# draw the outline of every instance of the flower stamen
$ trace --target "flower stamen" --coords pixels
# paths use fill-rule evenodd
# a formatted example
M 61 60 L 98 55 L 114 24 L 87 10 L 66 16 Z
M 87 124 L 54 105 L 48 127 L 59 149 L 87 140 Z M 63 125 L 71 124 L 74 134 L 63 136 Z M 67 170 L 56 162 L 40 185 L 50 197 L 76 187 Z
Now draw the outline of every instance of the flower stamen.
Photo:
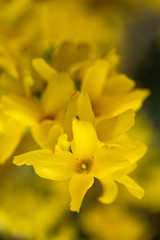
M 92 165 L 93 163 L 91 159 L 86 159 L 84 160 L 77 160 L 77 162 L 75 168 L 75 172 L 79 174 L 85 173 L 85 174 L 89 173 L 92 167 Z

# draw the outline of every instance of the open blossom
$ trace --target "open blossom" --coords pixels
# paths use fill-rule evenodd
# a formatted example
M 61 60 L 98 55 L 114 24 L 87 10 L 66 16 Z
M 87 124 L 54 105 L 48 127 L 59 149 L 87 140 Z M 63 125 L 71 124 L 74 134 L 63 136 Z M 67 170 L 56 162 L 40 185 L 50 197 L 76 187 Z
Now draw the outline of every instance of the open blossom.
M 30 128 L 34 138 L 39 145 L 43 147 L 45 139 L 48 137 L 48 132 L 53 126 L 53 132 L 55 129 L 55 134 L 60 134 L 61 130 L 61 124 L 65 110 L 67 104 L 75 90 L 74 91 L 74 86 L 73 82 L 67 74 L 63 73 L 58 73 L 53 70 L 52 74 L 52 80 L 48 81 L 45 90 L 41 94 L 40 98 L 38 100 L 32 93 L 30 97 L 26 96 L 22 96 L 21 94 L 9 93 L 2 96 L 2 101 L 3 109 L 7 116 L 14 119 L 18 121 L 27 128 Z M 42 136 L 42 131 L 43 133 L 44 136 Z
M 80 90 L 87 92 L 91 101 L 94 112 L 97 117 L 112 117 L 117 115 L 123 112 L 128 109 L 132 109 L 136 111 L 140 109 L 142 105 L 144 100 L 149 96 L 150 92 L 148 89 L 135 89 L 135 82 L 122 73 L 119 73 L 117 66 L 119 65 L 119 56 L 114 48 L 107 52 L 103 58 L 94 60 L 90 59 L 81 62 L 70 67 L 70 73 L 76 85 L 77 83 L 77 77 Z M 39 75 L 45 79 L 50 80 L 53 78 L 53 69 L 43 59 L 39 58 L 33 60 L 33 65 Z
M 94 183 L 94 178 L 99 179 L 103 186 L 103 195 L 98 199 L 104 203 L 110 203 L 116 198 L 118 190 L 115 181 L 119 182 L 125 185 L 134 196 L 141 198 L 144 193 L 143 189 L 130 178 L 127 175 L 130 168 L 140 157 L 142 157 L 146 150 L 145 146 L 140 144 L 129 149 L 126 150 L 122 147 L 116 147 L 112 148 L 102 142 L 97 136 L 97 132 L 92 123 L 75 119 L 74 119 L 72 124 L 73 138 L 70 145 L 65 139 L 64 135 L 60 136 L 58 143 L 55 147 L 55 151 L 53 153 L 53 149 L 42 149 L 20 155 L 15 157 L 14 163 L 19 166 L 24 164 L 29 165 L 33 165 L 36 173 L 41 177 L 54 180 L 65 180 L 70 179 L 69 184 L 69 189 L 71 197 L 71 211 L 79 211 L 83 198 L 87 191 Z M 115 131 L 121 135 L 127 130 L 126 124 L 124 120 L 124 124 L 120 124 Z M 131 127 L 134 122 L 134 114 L 130 109 L 126 114 L 128 118 L 128 121 Z M 97 129 L 98 133 L 99 131 L 100 139 L 104 133 L 100 133 L 101 131 Z M 111 131 L 108 136 L 108 142 L 111 137 Z M 119 132 L 118 127 L 124 130 Z M 108 126 L 106 122 L 106 129 Z M 113 125 L 115 120 L 113 119 Z

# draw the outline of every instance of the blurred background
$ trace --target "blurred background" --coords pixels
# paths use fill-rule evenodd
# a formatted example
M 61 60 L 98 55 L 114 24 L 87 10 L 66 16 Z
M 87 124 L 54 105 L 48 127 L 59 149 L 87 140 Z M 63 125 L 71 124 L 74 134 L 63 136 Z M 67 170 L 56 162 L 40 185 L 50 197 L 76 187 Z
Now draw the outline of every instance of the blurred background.
M 48 63 L 53 62 L 56 69 L 63 70 L 75 61 L 75 46 L 78 46 L 78 55 L 81 59 L 85 59 L 89 56 L 96 58 L 103 56 L 110 47 L 116 47 L 121 59 L 119 70 L 136 81 L 137 87 L 147 88 L 151 89 L 151 96 L 146 100 L 142 109 L 137 113 L 135 126 L 129 132 L 130 136 L 147 144 L 148 152 L 139 163 L 137 169 L 132 174 L 146 191 L 143 200 L 136 200 L 122 188 L 116 201 L 110 205 L 102 205 L 97 199 L 102 190 L 97 181 L 85 197 L 80 214 L 69 212 L 69 197 L 66 184 L 49 181 L 38 177 L 30 167 L 17 167 L 12 164 L 13 156 L 4 164 L 0 165 L 0 239 L 5 240 L 78 240 L 160 240 L 160 234 L 160 115 L 160 34 L 160 0 L 149 1 L 141 0 L 25 0 L 0 0 L 0 74 L 7 72 L 11 78 L 17 78 L 17 69 L 29 68 L 29 62 L 36 57 L 44 57 Z M 14 153 L 14 156 L 21 153 L 39 148 L 28 131 Z

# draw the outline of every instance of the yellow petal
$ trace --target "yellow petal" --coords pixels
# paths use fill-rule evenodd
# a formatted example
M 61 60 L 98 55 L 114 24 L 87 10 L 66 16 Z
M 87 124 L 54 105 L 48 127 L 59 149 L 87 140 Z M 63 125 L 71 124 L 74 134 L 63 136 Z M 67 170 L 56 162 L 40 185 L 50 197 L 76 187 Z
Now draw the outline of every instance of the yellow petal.
M 117 184 L 113 181 L 109 181 L 101 180 L 100 182 L 102 183 L 103 191 L 103 192 L 102 196 L 99 197 L 99 201 L 101 201 L 103 203 L 107 204 L 111 203 L 116 199 L 118 192 L 118 188 Z
M 109 70 L 109 66 L 107 62 L 105 60 L 101 59 L 102 60 L 97 60 L 94 64 L 89 67 L 86 72 L 82 83 L 82 90 L 85 90 L 88 94 L 92 102 L 98 101 L 97 100 L 101 94 L 104 88 L 107 76 Z
M 41 150 L 37 150 L 20 155 L 15 157 L 13 163 L 19 166 L 23 165 L 24 164 L 29 165 L 33 165 L 35 171 L 40 177 L 53 180 L 65 180 L 71 177 L 74 171 L 75 162 L 76 160 L 73 155 L 69 152 L 62 152 L 58 154 L 53 154 L 53 152 L 49 150 L 45 149 Z
M 36 125 L 32 130 L 32 134 L 35 140 L 42 148 L 46 148 L 49 149 L 54 150 L 54 148 L 58 140 L 58 138 L 61 134 L 62 133 L 62 129 L 61 126 L 54 121 L 50 120 L 45 120 L 41 123 Z
M 4 133 L 1 133 L 0 136 L 0 164 L 3 164 L 13 153 L 20 142 L 24 133 L 24 127 L 18 122 L 13 119 L 9 118 L 11 119 L 6 120 L 6 122 L 4 128 Z
M 94 126 L 95 122 L 95 118 L 92 107 L 88 94 L 85 92 L 83 90 L 79 96 L 78 101 L 77 105 L 78 104 L 77 108 L 78 112 L 77 110 L 77 115 L 78 115 L 80 120 L 87 121 L 93 123 Z
M 95 129 L 91 123 L 82 121 L 78 121 L 77 119 L 74 119 L 73 124 L 73 137 L 72 146 L 72 150 L 75 154 L 78 159 L 89 159 L 93 157 L 96 150 L 97 150 L 99 143 Z
M 99 123 L 96 128 L 98 137 L 100 140 L 104 142 L 111 141 L 118 138 L 118 137 L 126 132 L 129 128 L 133 126 L 134 122 L 134 117 L 135 115 L 133 111 L 131 110 L 127 110 L 127 111 L 113 118 L 104 120 Z
M 90 100 L 86 92 L 82 91 L 81 93 L 77 92 L 73 96 L 70 100 L 70 102 L 69 102 L 65 116 L 64 127 L 64 132 L 67 133 L 69 141 L 70 139 L 71 141 L 73 137 L 72 132 L 72 124 L 73 120 L 76 116 L 79 117 L 80 120 L 82 120 L 90 122 L 94 124 L 95 122 L 95 117 L 92 108 Z
M 123 74 L 116 74 L 115 76 L 111 78 L 106 81 L 105 90 L 105 94 L 110 95 L 126 93 L 130 91 L 134 88 L 135 84 L 135 82 Z
M 60 74 L 55 74 L 52 80 L 53 81 L 49 81 L 47 86 L 44 92 L 43 93 L 41 100 L 42 106 L 44 110 L 47 115 L 56 115 L 58 110 L 64 109 L 67 105 L 69 101 L 69 100 L 74 92 L 75 91 L 73 82 L 67 74 L 63 73 L 58 73 Z
M 23 80 L 24 88 L 27 98 L 28 97 L 32 96 L 31 95 L 31 88 L 34 84 L 34 80 L 29 72 L 26 72 Z
M 17 95 L 11 94 L 10 95 L 2 97 L 2 102 L 4 110 L 5 113 L 11 117 L 17 120 L 23 124 L 26 125 L 33 125 L 38 121 L 39 121 L 42 115 L 42 111 L 38 103 L 30 99 L 25 98 Z
M 129 165 L 129 162 L 126 160 L 124 160 L 123 156 L 118 156 L 115 154 L 114 154 L 108 149 L 104 147 L 101 148 L 95 153 L 93 161 L 94 163 L 92 169 L 92 174 L 98 179 L 103 180 L 103 179 L 107 180 L 111 180 L 119 178 L 121 176 L 126 173 L 126 171 Z
M 109 62 L 110 66 L 110 67 L 112 71 L 116 69 L 115 68 L 119 65 L 120 61 L 120 57 L 117 52 L 117 49 L 115 47 L 111 47 L 106 53 L 104 56 L 104 59 Z
M 71 141 L 73 137 L 72 130 L 72 125 L 73 119 L 77 114 L 77 104 L 78 98 L 80 93 L 78 92 L 76 92 L 71 98 L 67 107 L 67 109 L 65 114 L 64 127 L 64 133 L 67 133 L 68 137 L 69 140 Z
M 147 150 L 147 149 L 146 145 L 140 142 L 136 141 L 137 142 L 133 142 L 133 145 L 134 147 L 130 149 L 116 148 L 112 149 L 112 151 L 115 155 L 117 153 L 119 155 L 124 156 L 124 158 L 128 160 L 131 163 L 129 164 L 133 164 L 143 157 Z
M 128 176 L 124 175 L 126 176 L 123 176 L 116 180 L 120 183 L 124 185 L 125 185 L 125 186 L 131 194 L 137 198 L 141 199 L 144 195 L 144 190 L 132 179 Z
M 123 149 L 124 150 L 134 149 L 135 147 L 134 143 L 133 142 L 126 133 L 120 136 L 115 140 L 115 139 L 112 141 L 107 142 L 107 145 L 111 147 L 118 147 Z
M 44 79 L 47 80 L 52 80 L 52 79 L 56 73 L 56 70 L 55 70 L 48 65 L 44 60 L 45 59 L 39 58 L 35 59 L 33 59 L 32 64 L 37 73 Z
M 59 135 L 58 142 L 55 147 L 55 153 L 58 153 L 64 151 L 70 151 L 70 145 L 71 145 L 67 138 L 68 138 L 66 134 L 64 134 L 60 136 Z
M 89 175 L 75 174 L 71 179 L 69 185 L 69 191 L 71 196 L 71 200 L 70 207 L 71 211 L 74 211 L 79 212 L 80 206 L 81 208 L 82 201 L 88 189 L 93 185 L 94 181 L 94 177 Z
M 138 89 L 126 94 L 114 95 L 106 96 L 100 99 L 99 103 L 97 103 L 96 109 L 96 113 L 99 115 L 104 114 L 108 116 L 115 116 L 129 109 L 131 109 L 134 111 L 136 111 L 140 109 L 142 105 L 144 100 L 150 95 L 150 91 L 148 89 L 140 90 L 142 89 Z

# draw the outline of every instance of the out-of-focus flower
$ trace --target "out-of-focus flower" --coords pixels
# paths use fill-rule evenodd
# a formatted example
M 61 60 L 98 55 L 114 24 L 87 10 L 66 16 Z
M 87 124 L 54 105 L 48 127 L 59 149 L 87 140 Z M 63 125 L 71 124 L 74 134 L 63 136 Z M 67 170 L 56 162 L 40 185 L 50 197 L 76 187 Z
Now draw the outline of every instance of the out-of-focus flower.
M 76 71 L 78 75 L 75 78 L 74 74 L 72 77 L 75 82 L 76 86 L 79 85 L 81 89 L 87 92 L 91 100 L 92 105 L 95 113 L 98 117 L 104 115 L 108 117 L 115 116 L 128 109 L 132 109 L 135 111 L 141 108 L 143 102 L 150 93 L 148 89 L 134 89 L 135 85 L 135 82 L 127 77 L 123 74 L 119 73 L 117 67 L 119 63 L 119 56 L 114 48 L 113 48 L 107 52 L 104 58 L 96 60 L 92 59 L 89 59 L 85 61 L 80 61 L 80 64 L 74 65 L 74 62 L 70 67 L 72 74 Z M 42 59 L 34 59 L 34 66 L 41 76 L 48 79 L 52 77 L 51 70 Z M 79 83 L 76 83 L 78 79 Z
M 14 119 L 18 121 L 26 127 L 30 127 L 34 133 L 33 134 L 37 142 L 41 145 L 47 140 L 48 136 L 47 135 L 49 131 L 53 127 L 52 131 L 55 137 L 60 134 L 61 130 L 60 124 L 56 121 L 59 120 L 61 123 L 61 116 L 63 117 L 65 111 L 65 107 L 67 104 L 74 91 L 74 85 L 72 81 L 68 75 L 64 73 L 58 73 L 52 69 L 52 81 L 50 78 L 47 82 L 47 85 L 45 89 L 41 94 L 40 98 L 36 98 L 32 93 L 30 97 L 20 95 L 20 94 L 11 93 L 2 96 L 2 103 L 4 111 L 7 115 Z
M 67 222 L 67 216 L 68 210 L 67 206 L 68 200 L 67 196 L 63 196 L 65 187 L 63 184 L 57 186 L 50 182 L 42 182 L 37 178 L 33 177 L 31 173 L 26 173 L 22 169 L 22 173 L 18 172 L 18 178 L 13 175 L 10 175 L 10 179 L 12 179 L 12 183 L 10 180 L 5 180 L 1 186 L 0 195 L 0 223 L 0 231 L 6 235 L 9 238 L 13 237 L 19 239 L 25 238 L 30 239 L 41 239 L 45 240 L 50 239 L 57 239 L 63 236 L 63 239 L 71 239 L 75 233 L 73 228 Z
M 143 217 L 137 214 L 137 215 L 133 213 L 128 211 L 121 206 L 115 204 L 113 205 L 108 206 L 110 207 L 104 206 L 94 206 L 94 208 L 89 208 L 89 210 L 83 213 L 82 216 L 81 224 L 83 227 L 83 231 L 88 233 L 91 235 L 91 239 L 94 240 L 98 239 L 101 240 L 106 240 L 104 239 L 113 240 L 121 239 L 126 240 L 138 240 L 145 239 L 147 240 L 152 239 L 152 231 L 149 225 L 149 222 Z

